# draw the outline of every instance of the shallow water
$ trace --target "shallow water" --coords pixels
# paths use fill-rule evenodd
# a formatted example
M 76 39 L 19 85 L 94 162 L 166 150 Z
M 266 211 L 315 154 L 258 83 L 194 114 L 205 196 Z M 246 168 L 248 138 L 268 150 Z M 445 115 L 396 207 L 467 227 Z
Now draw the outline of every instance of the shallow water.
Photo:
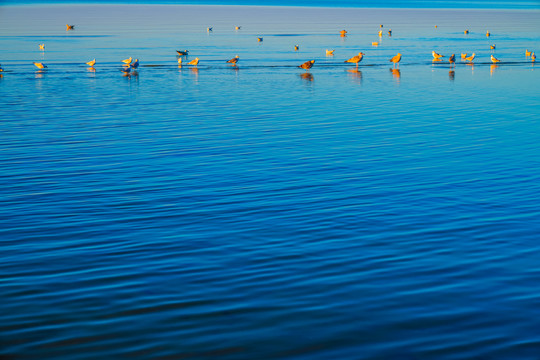
M 523 51 L 539 49 L 538 12 L 496 11 L 261 8 L 232 7 L 54 6 L 0 8 L 0 62 L 5 70 L 0 80 L 0 200 L 0 302 L 0 356 L 9 359 L 61 358 L 72 359 L 121 358 L 327 359 L 331 358 L 408 359 L 538 359 L 540 316 L 540 244 L 540 158 L 537 84 L 540 74 Z M 476 65 L 431 63 L 432 49 L 447 55 L 477 52 Z M 176 66 L 175 49 L 190 49 L 189 59 L 202 58 L 198 68 Z M 122 76 L 120 60 L 132 56 L 142 62 L 137 74 Z M 360 51 L 367 53 L 359 69 L 342 62 Z M 404 55 L 398 71 L 387 60 L 399 51 Z M 296 66 L 309 59 L 317 60 L 309 73 Z M 381 23 L 385 32 L 379 47 L 372 47 Z M 502 64 L 490 65 L 491 43 Z M 31 61 L 44 61 L 50 68 L 37 72 Z M 240 60 L 236 69 L 224 62 L 238 53 Z M 96 57 L 95 72 L 83 63 Z M 65 32 L 65 23 L 77 24 L 75 31 Z M 325 48 L 336 50 L 334 57 L 325 57 Z M 345 39 L 338 35 L 343 27 L 350 32 Z

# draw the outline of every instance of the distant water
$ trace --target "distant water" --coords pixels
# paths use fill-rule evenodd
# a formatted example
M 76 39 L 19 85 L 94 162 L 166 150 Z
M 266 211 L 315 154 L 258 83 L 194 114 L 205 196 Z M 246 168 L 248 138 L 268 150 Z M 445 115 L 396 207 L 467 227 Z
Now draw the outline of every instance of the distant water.
M 540 50 L 539 13 L 530 11 L 402 10 L 173 6 L 61 6 L 1 7 L 0 39 L 0 152 L 0 359 L 538 359 L 540 352 L 540 167 L 539 68 L 525 57 L 525 49 Z M 446 55 L 476 52 L 476 64 L 432 64 L 432 49 Z M 190 49 L 188 60 L 200 57 L 199 67 L 177 66 L 176 50 Z M 140 58 L 141 67 L 131 76 L 123 76 L 120 59 Z M 343 61 L 361 51 L 366 54 L 358 70 Z M 387 60 L 399 51 L 404 57 L 397 70 Z M 296 67 L 311 58 L 317 60 L 309 73 Z M 49 69 L 39 72 L 31 62 L 43 61 Z M 239 67 L 224 63 L 238 53 Z M 503 60 L 498 66 L 490 63 L 491 53 Z M 95 72 L 83 64 L 96 57 Z M 76 24 L 75 31 L 66 32 L 65 23 Z M 325 49 L 335 49 L 334 57 L 325 57 Z M 338 36 L 341 29 L 349 30 L 347 38 Z
M 540 9 L 540 2 L 536 0 L 521 0 L 517 1 L 501 0 L 432 0 L 428 1 L 420 0 L 334 0 L 297 0 L 293 1 L 289 0 L 159 0 L 151 3 L 156 4 L 197 5 L 246 5 L 269 6 L 288 6 L 311 7 L 341 7 L 364 8 L 475 8 L 498 9 Z M 13 4 L 17 5 L 24 4 L 79 4 L 83 3 L 104 4 L 144 4 L 149 2 L 146 0 L 140 0 L 136 1 L 128 0 L 51 0 L 1 0 L 0 4 Z

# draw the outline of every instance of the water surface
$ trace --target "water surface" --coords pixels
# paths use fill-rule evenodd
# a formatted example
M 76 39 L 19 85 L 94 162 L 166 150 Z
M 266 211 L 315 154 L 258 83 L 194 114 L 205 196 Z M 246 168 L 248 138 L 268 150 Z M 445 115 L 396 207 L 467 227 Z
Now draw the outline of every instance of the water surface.
M 293 1 L 289 0 L 160 0 L 152 2 L 152 4 L 193 5 L 228 5 L 283 6 L 320 7 L 376 8 L 440 8 L 499 9 L 540 9 L 540 3 L 536 0 L 521 0 L 517 1 L 501 0 L 432 0 L 428 2 L 419 0 L 335 0 L 331 1 L 325 0 L 297 0 Z M 17 5 L 26 4 L 30 5 L 41 4 L 79 4 L 83 3 L 100 4 L 148 4 L 147 0 L 139 0 L 135 1 L 131 0 L 61 0 L 3 0 L 2 2 L 7 5 Z
M 537 359 L 539 353 L 540 265 L 540 191 L 538 69 L 523 52 L 540 48 L 538 12 L 506 11 L 343 9 L 172 6 L 62 6 L 0 7 L 0 62 L 5 70 L 0 80 L 0 274 L 0 356 L 9 359 L 94 359 L 99 358 L 172 359 L 327 359 L 331 358 L 402 359 Z M 477 52 L 475 65 L 431 63 L 432 49 L 447 55 Z M 176 49 L 190 49 L 189 59 L 200 57 L 199 67 L 177 66 Z M 136 74 L 123 76 L 120 60 L 132 56 L 142 63 Z M 343 61 L 361 51 L 366 54 L 358 70 Z M 397 70 L 387 60 L 399 51 L 404 57 Z M 311 58 L 317 60 L 309 73 L 296 67 Z M 372 47 L 381 23 L 385 32 L 378 47 Z M 237 54 L 241 57 L 238 68 L 224 62 Z M 32 61 L 44 61 L 49 69 L 38 72 Z M 493 67 L 488 59 L 492 53 L 504 61 Z M 83 64 L 96 57 L 95 72 Z M 65 32 L 65 23 L 76 24 L 75 31 Z M 334 57 L 325 57 L 325 49 L 336 49 Z M 346 38 L 338 36 L 341 29 L 350 31 Z

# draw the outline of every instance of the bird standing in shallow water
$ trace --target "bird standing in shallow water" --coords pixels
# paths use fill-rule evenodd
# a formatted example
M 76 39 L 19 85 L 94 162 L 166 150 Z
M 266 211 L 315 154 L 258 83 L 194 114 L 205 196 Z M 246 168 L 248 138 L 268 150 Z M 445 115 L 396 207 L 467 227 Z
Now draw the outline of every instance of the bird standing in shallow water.
M 88 65 L 91 67 L 93 67 L 95 65 L 96 61 L 95 59 L 92 60 L 86 63 Z
M 531 55 L 531 51 L 530 51 L 527 49 L 526 48 L 525 55 L 526 57 L 530 57 Z
M 486 37 L 489 37 L 490 36 L 490 32 L 488 30 L 486 33 Z
M 45 46 L 45 44 L 39 44 L 39 48 L 40 50 L 44 50 Z
M 182 51 L 180 50 L 176 50 L 176 51 L 179 55 L 184 56 L 188 55 L 189 51 L 187 50 Z
M 122 60 L 122 61 L 125 65 L 123 66 L 129 66 L 131 64 L 132 58 L 133 57 L 130 57 L 127 59 Z
M 361 62 L 365 54 L 361 52 L 359 52 L 358 55 L 355 56 L 345 61 L 347 63 L 356 63 L 356 67 L 358 68 L 359 62 Z
M 298 51 L 299 49 L 299 45 L 295 45 L 294 48 L 295 51 Z
M 455 54 L 452 54 L 449 58 L 449 60 L 450 64 L 454 65 L 455 63 Z
M 396 56 L 392 57 L 389 61 L 394 63 L 394 67 L 400 62 L 401 58 L 401 54 L 399 52 Z
M 432 55 L 434 59 L 435 60 L 439 60 L 443 57 L 444 57 L 443 55 L 439 54 L 434 51 L 432 51 Z
M 491 56 L 491 61 L 494 63 L 500 62 L 500 60 L 496 58 L 492 55 Z
M 74 29 L 74 25 L 72 25 L 66 24 L 66 31 L 72 30 Z
M 535 54 L 536 53 L 532 52 L 531 57 L 531 61 L 534 62 L 535 62 L 536 58 Z
M 335 49 L 334 51 L 334 49 L 330 50 L 326 49 L 326 56 L 333 56 L 334 54 Z
M 263 40 L 263 38 L 262 37 L 258 37 L 257 40 L 258 42 L 262 42 Z
M 347 31 L 345 30 L 341 30 L 340 33 L 341 37 L 345 37 L 347 33 Z
M 312 68 L 313 64 L 314 64 L 315 60 L 312 60 L 308 61 L 298 66 L 300 68 L 308 70 L 311 68 Z
M 194 66 L 198 65 L 199 61 L 199 59 L 197 56 L 196 58 L 188 63 L 188 65 L 194 65 Z
M 33 62 L 34 65 L 40 69 L 43 69 L 48 67 L 42 63 L 37 62 Z
M 465 58 L 465 60 L 472 63 L 475 57 L 475 53 L 474 53 L 470 56 Z
M 139 67 L 139 61 L 138 59 L 134 59 L 136 60 L 134 61 L 130 64 L 131 68 L 135 69 Z
M 464 32 L 464 34 L 469 34 L 469 30 L 467 28 Z
M 466 59 L 467 55 L 467 53 L 461 53 L 461 57 L 462 59 Z
M 496 49 L 496 45 L 494 44 L 492 45 L 490 45 L 490 49 L 492 50 Z
M 235 57 L 227 61 L 227 63 L 232 63 L 234 67 L 235 66 L 236 66 L 237 63 L 239 59 L 239 57 L 237 54 Z

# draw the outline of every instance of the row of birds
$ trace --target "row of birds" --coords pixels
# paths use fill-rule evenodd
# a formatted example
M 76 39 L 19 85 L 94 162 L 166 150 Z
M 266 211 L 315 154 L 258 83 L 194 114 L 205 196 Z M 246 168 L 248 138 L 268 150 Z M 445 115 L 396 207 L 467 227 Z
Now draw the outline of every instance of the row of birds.
M 461 59 L 462 59 L 469 63 L 472 63 L 475 58 L 476 54 L 472 53 L 469 57 L 467 53 L 461 53 Z M 432 51 L 433 61 L 436 62 L 442 61 L 442 60 L 445 56 L 438 53 L 434 51 Z M 534 62 L 535 62 L 536 57 L 534 53 L 535 52 L 530 53 L 527 49 L 526 52 L 526 57 L 530 56 L 533 63 Z M 449 63 L 454 64 L 455 64 L 456 58 L 455 59 L 455 54 L 453 54 L 448 59 Z M 493 63 L 497 63 L 501 61 L 502 60 L 498 59 L 493 55 L 491 55 L 490 58 Z
M 122 71 L 128 73 L 133 69 L 139 68 L 139 60 L 131 57 L 122 61 L 124 64 Z M 355 63 L 357 67 L 362 60 L 365 54 L 360 51 L 357 55 L 345 61 L 347 63 Z M 177 65 L 182 66 L 183 62 L 183 56 L 188 56 L 189 50 L 176 50 L 179 56 Z M 475 58 L 476 54 L 469 55 L 462 53 L 460 58 L 471 64 Z M 442 61 L 445 56 L 432 50 L 433 61 L 436 62 Z M 298 66 L 299 67 L 308 70 L 314 65 L 315 60 L 310 60 Z M 394 68 L 401 60 L 402 56 L 399 52 L 396 56 L 392 57 L 389 61 L 394 63 Z M 533 63 L 536 59 L 536 54 L 527 49 L 525 52 L 526 57 L 530 57 Z M 236 66 L 239 60 L 239 56 L 237 55 L 226 62 Z M 186 65 L 197 66 L 200 60 L 197 56 L 196 58 L 188 62 Z M 40 69 L 44 69 L 48 67 L 40 62 L 34 62 L 33 64 Z M 455 64 L 455 54 L 452 54 L 448 59 L 449 64 Z M 496 63 L 502 61 L 491 54 L 491 62 Z M 96 58 L 86 63 L 92 68 L 96 63 Z M 75 25 L 66 24 L 66 31 L 75 29 Z M 334 56 L 334 50 L 326 50 L 326 56 Z M 341 30 L 340 34 L 343 38 L 348 33 L 346 30 Z M 45 44 L 39 44 L 39 50 L 45 50 Z M 378 46 L 379 42 L 372 42 L 372 46 Z M 392 36 L 392 30 L 390 28 L 387 35 Z M 264 41 L 261 36 L 256 39 L 260 42 Z M 299 45 L 295 45 L 294 50 L 299 51 Z M 209 32 L 213 31 L 213 27 L 208 27 L 207 30 Z M 242 26 L 236 26 L 234 30 L 240 30 Z M 485 34 L 488 38 L 491 34 L 488 30 Z M 496 46 L 491 44 L 490 49 L 494 50 Z M 463 33 L 470 34 L 467 28 Z M 379 30 L 379 36 L 382 37 L 382 30 Z M 0 72 L 4 71 L 0 64 Z M 383 29 L 383 24 L 378 26 Z
M 122 71 L 125 73 L 129 73 L 133 69 L 137 69 L 139 66 L 139 60 L 131 57 L 122 61 L 123 65 Z M 357 68 L 366 53 L 360 52 L 357 55 L 345 61 L 345 63 L 355 63 Z M 470 55 L 461 52 L 461 59 L 472 64 L 476 56 L 475 52 Z M 177 65 L 182 66 L 183 62 L 183 56 L 187 56 L 189 52 L 188 50 L 176 50 L 179 56 Z M 308 70 L 312 68 L 316 60 L 310 60 L 298 66 L 300 68 Z M 399 53 L 390 59 L 388 60 L 394 64 L 394 68 L 400 62 L 403 54 Z M 436 62 L 441 61 L 445 56 L 433 51 L 432 50 L 433 61 Z M 236 56 L 225 62 L 236 66 L 240 58 L 237 54 Z M 530 57 L 532 62 L 535 62 L 536 58 L 535 53 L 527 50 L 525 52 L 526 57 Z M 196 58 L 187 63 L 186 65 L 197 66 L 200 60 L 197 56 Z M 455 64 L 456 60 L 455 53 L 448 57 L 448 62 L 453 65 Z M 33 64 L 40 69 L 44 69 L 48 67 L 40 62 L 34 62 Z M 93 68 L 96 63 L 96 58 L 86 63 L 86 64 Z M 496 63 L 502 61 L 491 54 L 491 62 Z M 326 55 L 333 54 L 334 50 L 326 50 Z M 0 72 L 3 70 L 0 64 Z
M 66 31 L 73 30 L 74 30 L 75 26 L 75 25 L 66 24 Z M 348 32 L 347 30 L 341 30 L 340 32 L 340 36 L 342 37 L 346 37 Z M 213 32 L 213 27 L 207 27 L 207 32 Z M 379 30 L 378 34 L 379 38 L 383 36 L 383 31 Z M 387 30 L 388 36 L 392 36 L 392 29 Z M 263 41 L 263 37 L 257 37 L 257 42 L 261 42 Z M 372 42 L 373 47 L 374 46 L 378 46 L 380 42 Z M 489 37 L 491 36 L 489 29 L 486 33 L 486 36 Z M 240 30 L 242 26 L 235 26 L 235 30 Z M 464 29 L 464 34 L 469 34 L 470 32 L 467 28 L 465 31 Z M 40 44 L 40 49 L 44 51 L 44 44 Z M 298 45 L 295 45 L 295 50 L 299 49 Z M 382 24 L 378 26 L 382 29 L 383 25 Z M 435 25 L 435 29 L 439 26 Z M 492 45 L 492 49 L 494 49 L 494 45 Z
M 66 31 L 73 30 L 74 30 L 75 26 L 75 25 L 66 24 Z M 345 30 L 341 30 L 339 34 L 343 37 L 345 37 L 348 32 Z M 207 32 L 213 32 L 213 27 L 207 27 Z M 235 26 L 234 30 L 240 30 L 242 26 Z M 489 29 L 486 33 L 486 37 L 490 37 L 491 35 L 489 31 Z M 392 31 L 390 28 L 388 31 L 388 35 L 390 36 L 392 35 Z M 467 28 L 465 31 L 464 29 L 464 34 L 469 34 L 470 32 Z M 383 32 L 381 29 L 378 34 L 380 35 L 378 36 L 382 36 Z M 257 41 L 261 41 L 263 40 L 260 36 Z M 382 28 L 384 27 L 382 24 L 378 27 Z M 436 26 L 435 24 L 435 28 L 438 28 L 437 24 Z

